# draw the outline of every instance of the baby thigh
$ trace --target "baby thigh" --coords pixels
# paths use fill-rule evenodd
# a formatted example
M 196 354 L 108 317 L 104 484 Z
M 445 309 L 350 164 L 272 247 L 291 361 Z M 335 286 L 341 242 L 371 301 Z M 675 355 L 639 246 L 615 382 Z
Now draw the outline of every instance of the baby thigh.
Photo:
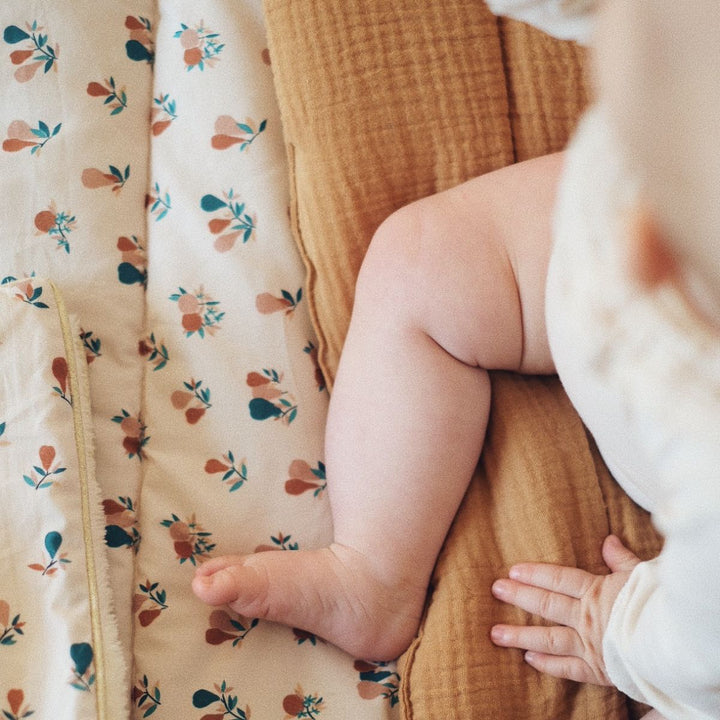
M 536 373 L 554 373 L 545 324 L 545 285 L 551 246 L 553 206 L 563 158 L 558 153 L 521 163 L 478 177 L 452 189 L 418 201 L 396 212 L 379 228 L 368 251 L 358 283 L 358 299 L 382 293 L 384 302 L 393 304 L 393 313 L 402 314 L 405 326 L 421 330 L 449 354 L 468 366 Z

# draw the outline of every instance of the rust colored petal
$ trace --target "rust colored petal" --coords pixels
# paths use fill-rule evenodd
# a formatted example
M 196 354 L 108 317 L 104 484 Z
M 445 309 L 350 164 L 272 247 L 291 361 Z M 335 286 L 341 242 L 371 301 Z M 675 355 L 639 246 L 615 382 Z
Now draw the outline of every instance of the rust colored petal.
M 298 478 L 291 478 L 285 482 L 285 490 L 287 494 L 294 495 L 299 495 L 309 490 L 313 490 L 317 488 L 319 484 L 307 482 Z
M 185 391 L 179 390 L 175 390 L 171 395 L 171 403 L 175 409 L 183 409 L 193 400 L 194 396 L 193 394 Z
M 52 371 L 53 375 L 57 381 L 63 394 L 66 394 L 67 388 L 67 383 L 69 371 L 68 370 L 68 365 L 65 357 L 55 357 L 52 363 Z
M 161 613 L 161 609 L 157 608 L 154 608 L 141 611 L 138 616 L 139 621 L 142 627 L 146 627 L 156 619 Z
M 12 689 L 8 691 L 7 698 L 10 708 L 11 712 L 15 715 L 19 715 L 20 710 L 22 705 L 24 701 L 24 694 L 23 690 L 19 689 Z
M 283 701 L 283 708 L 286 713 L 292 717 L 296 717 L 304 711 L 304 700 L 302 696 L 298 694 L 292 694 L 285 697 Z
M 189 526 L 186 523 L 179 521 L 173 523 L 170 527 L 170 534 L 174 541 L 187 542 L 190 536 Z
M 132 30 L 145 30 L 145 26 L 138 18 L 131 16 L 127 16 L 125 22 L 125 28 Z
M 30 147 L 37 145 L 38 143 L 34 141 L 26 141 L 18 139 L 12 138 L 4 140 L 2 146 L 4 151 L 9 152 L 17 152 Z
M 114 175 L 104 173 L 100 170 L 96 168 L 85 168 L 82 173 L 81 179 L 84 186 L 89 189 L 94 189 L 113 185 L 119 181 Z
M 106 499 L 102 501 L 103 511 L 105 516 L 109 516 L 119 514 L 125 512 L 125 507 L 116 501 L 111 499 Z
M 292 307 L 292 303 L 287 298 L 279 298 L 269 293 L 265 292 L 260 294 L 256 297 L 256 309 L 262 314 L 271 314 L 276 312 L 285 311 Z
M 230 469 L 230 467 L 216 459 L 211 459 L 206 462 L 204 469 L 206 473 L 210 474 L 223 473 Z
M 229 633 L 237 632 L 237 631 L 232 624 L 230 615 L 224 610 L 220 609 L 216 609 L 211 614 L 209 618 L 209 624 L 211 628 Z
M 97 97 L 107 96 L 111 94 L 109 90 L 104 86 L 97 82 L 90 82 L 87 87 L 87 91 L 88 95 L 92 96 Z
M 203 58 L 202 51 L 199 47 L 192 47 L 185 50 L 184 55 L 184 59 L 186 66 L 193 67 L 197 65 L 201 62 Z
M 186 559 L 192 557 L 193 553 L 193 549 L 192 545 L 188 542 L 175 542 L 174 545 L 175 553 L 176 551 L 178 557 Z
M 196 424 L 204 415 L 207 409 L 203 408 L 188 408 L 185 412 L 186 421 L 190 424 Z
M 35 226 L 40 232 L 45 233 L 49 232 L 55 225 L 56 219 L 56 214 L 49 210 L 45 210 L 38 213 L 35 217 L 34 222 Z
M 172 121 L 170 120 L 160 120 L 162 121 L 157 121 L 152 124 L 152 134 L 156 137 L 160 135 L 171 125 Z
M 53 446 L 44 445 L 40 448 L 39 452 L 39 456 L 41 461 L 42 466 L 45 471 L 49 471 L 50 468 L 55 458 L 56 452 Z
M 233 136 L 222 134 L 217 134 L 211 137 L 211 146 L 215 149 L 220 150 L 224 150 L 229 148 L 236 144 L 243 142 L 245 138 L 241 136 Z
M 182 327 L 188 332 L 195 332 L 199 330 L 203 325 L 203 321 L 202 316 L 196 313 L 186 314 L 182 316 Z
M 30 58 L 33 54 L 35 50 L 16 50 L 10 54 L 12 64 L 16 65 L 20 65 Z
M 256 387 L 270 383 L 270 379 L 267 377 L 256 372 L 250 372 L 247 376 L 246 381 L 248 386 L 252 387 Z
M 208 224 L 211 233 L 218 234 L 222 232 L 229 226 L 232 221 L 229 219 L 218 218 L 211 220 Z
M 387 689 L 380 683 L 369 681 L 360 681 L 357 686 L 358 693 L 360 697 L 366 700 L 371 700 L 381 696 Z

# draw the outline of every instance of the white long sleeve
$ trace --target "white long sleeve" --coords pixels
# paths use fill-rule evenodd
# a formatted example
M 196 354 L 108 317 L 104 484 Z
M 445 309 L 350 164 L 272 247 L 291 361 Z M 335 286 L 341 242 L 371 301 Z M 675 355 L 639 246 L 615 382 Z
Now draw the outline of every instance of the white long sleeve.
M 609 677 L 625 693 L 658 709 L 667 720 L 718 720 L 720 716 L 720 343 L 715 332 L 706 326 L 672 287 L 645 294 L 629 280 L 623 243 L 624 221 L 639 186 L 628 172 L 602 108 L 595 107 L 584 119 L 568 152 L 556 213 L 555 242 L 546 291 L 548 335 L 557 370 L 569 396 L 595 438 L 614 477 L 633 498 L 652 512 L 654 522 L 665 538 L 663 552 L 653 561 L 639 564 L 616 600 L 604 640 L 604 656 Z
M 487 4 L 493 13 L 510 17 L 529 23 L 550 34 L 561 39 L 574 40 L 583 44 L 588 44 L 591 35 L 592 25 L 592 10 L 597 0 L 487 0 Z
M 688 479 L 688 485 L 673 498 L 667 499 L 654 515 L 655 521 L 668 540 L 658 559 L 638 565 L 615 603 L 604 641 L 604 655 L 608 674 L 615 685 L 629 695 L 650 704 L 670 720 L 710 720 L 720 718 L 720 479 L 711 479 L 703 483 Z

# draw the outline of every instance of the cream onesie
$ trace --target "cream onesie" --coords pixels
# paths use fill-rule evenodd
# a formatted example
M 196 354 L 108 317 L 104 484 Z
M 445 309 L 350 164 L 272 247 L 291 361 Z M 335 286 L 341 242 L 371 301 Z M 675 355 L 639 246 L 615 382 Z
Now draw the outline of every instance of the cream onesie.
M 674 289 L 666 286 L 652 293 L 641 291 L 628 276 L 623 246 L 626 218 L 639 187 L 625 165 L 602 106 L 588 111 L 567 153 L 556 213 L 553 250 L 547 284 L 546 317 L 553 359 L 567 393 L 593 435 L 612 474 L 631 497 L 652 513 L 653 521 L 666 538 L 663 551 L 654 561 L 639 563 L 616 600 L 604 639 L 604 659 L 611 682 L 630 696 L 651 705 L 670 720 L 708 720 L 720 718 L 720 341 Z M 492 10 L 536 23 L 542 28 L 564 37 L 579 33 L 583 39 L 589 37 L 588 17 L 564 17 L 563 7 L 580 5 L 559 0 L 490 0 Z

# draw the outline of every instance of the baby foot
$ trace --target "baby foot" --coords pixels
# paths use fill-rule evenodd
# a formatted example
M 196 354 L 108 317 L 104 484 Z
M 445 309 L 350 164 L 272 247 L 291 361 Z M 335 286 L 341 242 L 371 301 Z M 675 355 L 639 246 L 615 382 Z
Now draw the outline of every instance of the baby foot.
M 388 582 L 360 552 L 346 546 L 334 544 L 328 548 L 306 551 L 273 551 L 244 556 L 228 556 L 211 560 L 199 566 L 192 584 L 193 592 L 202 600 L 211 605 L 228 605 L 240 615 L 273 621 L 314 633 L 358 658 L 380 661 L 394 659 L 408 647 L 418 628 L 427 590 L 423 583 L 416 584 L 406 581 Z

